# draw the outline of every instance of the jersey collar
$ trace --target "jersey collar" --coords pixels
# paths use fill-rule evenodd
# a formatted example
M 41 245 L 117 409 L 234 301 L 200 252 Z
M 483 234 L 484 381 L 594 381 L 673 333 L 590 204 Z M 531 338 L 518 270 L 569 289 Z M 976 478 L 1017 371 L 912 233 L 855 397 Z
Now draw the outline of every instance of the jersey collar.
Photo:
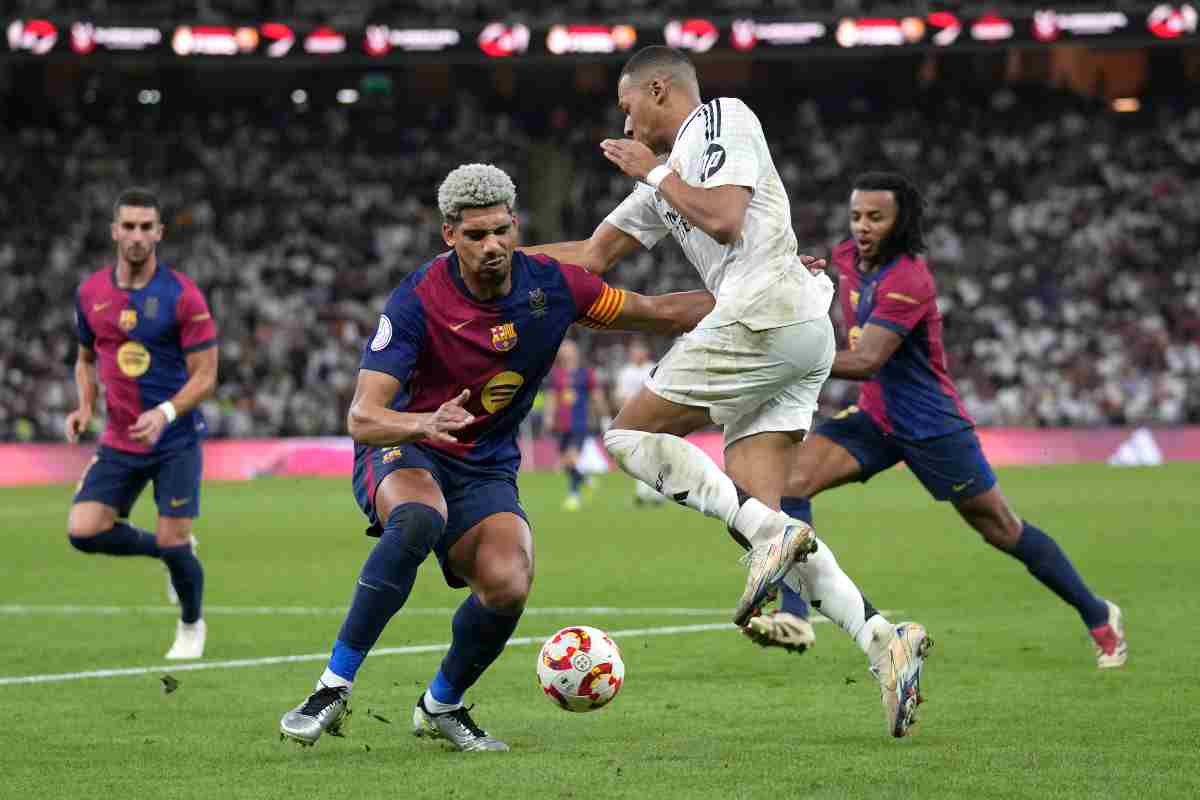
M 690 124 L 700 113 L 705 106 L 705 103 L 701 102 L 689 115 L 680 126 L 673 144 L 673 148 L 677 145 L 684 132 Z

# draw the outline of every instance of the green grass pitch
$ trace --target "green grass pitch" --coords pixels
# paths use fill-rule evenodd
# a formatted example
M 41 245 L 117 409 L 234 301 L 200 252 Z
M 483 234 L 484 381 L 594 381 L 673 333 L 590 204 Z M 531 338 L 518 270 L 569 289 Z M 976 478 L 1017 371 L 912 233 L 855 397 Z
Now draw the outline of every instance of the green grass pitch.
M 161 665 L 175 625 L 164 598 L 165 570 L 150 559 L 86 557 L 68 548 L 64 532 L 70 486 L 0 490 L 0 707 L 0 797 L 7 798 L 662 798 L 1200 798 L 1200 698 L 1195 621 L 1200 617 L 1200 464 L 1157 468 L 1055 467 L 1004 470 L 1000 484 L 1018 512 L 1057 537 L 1093 588 L 1123 605 L 1132 649 L 1126 669 L 1099 672 L 1080 619 L 1010 559 L 991 550 L 903 471 L 827 494 L 815 502 L 818 529 L 867 596 L 895 620 L 921 620 L 937 642 L 924 677 L 926 698 L 915 737 L 897 742 L 886 737 L 878 696 L 861 654 L 839 630 L 819 624 L 817 648 L 802 656 L 755 648 L 731 629 L 616 636 L 627 665 L 626 685 L 612 706 L 592 714 L 565 714 L 541 696 L 534 676 L 535 645 L 512 645 L 467 697 L 479 722 L 514 747 L 509 754 L 458 754 L 408 734 L 411 706 L 441 660 L 439 651 L 372 656 L 359 674 L 349 735 L 303 749 L 277 740 L 278 718 L 307 695 L 324 664 L 314 660 L 185 671 Z M 581 513 L 559 511 L 564 481 L 555 475 L 527 475 L 521 487 L 535 530 L 538 576 L 517 636 L 540 638 L 567 624 L 589 624 L 615 632 L 726 622 L 744 581 L 737 550 L 719 524 L 677 507 L 635 510 L 626 478 L 606 475 Z M 207 483 L 197 532 L 207 573 L 208 663 L 321 653 L 331 644 L 370 541 L 346 481 L 263 479 L 249 483 Z M 447 643 L 450 611 L 464 596 L 445 587 L 431 558 L 420 575 L 408 607 L 392 621 L 380 648 Z M 15 685 L 13 677 L 149 667 L 148 673 Z M 147 495 L 133 519 L 150 526 L 153 508 Z M 165 694 L 159 679 L 169 673 L 179 681 L 179 690 Z

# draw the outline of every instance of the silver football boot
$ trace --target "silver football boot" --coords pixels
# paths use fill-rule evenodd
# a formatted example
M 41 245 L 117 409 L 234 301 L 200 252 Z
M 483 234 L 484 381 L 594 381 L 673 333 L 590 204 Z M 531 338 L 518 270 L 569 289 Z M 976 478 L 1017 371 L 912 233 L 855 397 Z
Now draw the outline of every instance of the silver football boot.
M 414 708 L 413 717 L 413 736 L 446 739 L 457 751 L 510 751 L 508 745 L 490 735 L 476 724 L 470 716 L 468 707 L 462 706 L 455 710 L 443 713 L 434 713 L 427 710 L 424 705 L 423 693 Z
M 306 701 L 284 715 L 280 723 L 280 738 L 296 742 L 303 746 L 313 746 L 324 732 L 334 736 L 343 736 L 351 714 L 349 703 L 350 691 L 345 687 L 329 687 L 323 686 L 308 697 Z

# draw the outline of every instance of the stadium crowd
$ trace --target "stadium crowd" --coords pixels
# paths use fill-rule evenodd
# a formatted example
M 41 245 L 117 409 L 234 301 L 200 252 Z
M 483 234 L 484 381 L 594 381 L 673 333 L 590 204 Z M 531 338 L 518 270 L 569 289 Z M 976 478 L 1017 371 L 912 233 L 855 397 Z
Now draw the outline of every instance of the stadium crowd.
M 288 104 L 187 113 L 111 103 L 7 118 L 0 126 L 0 271 L 0 441 L 60 440 L 64 414 L 75 405 L 73 291 L 81 276 L 111 260 L 110 203 L 129 183 L 155 186 L 165 203 L 167 231 L 159 258 L 191 275 L 206 292 L 221 331 L 221 378 L 217 397 L 204 407 L 213 433 L 222 437 L 341 434 L 361 348 L 391 287 L 441 248 L 434 196 L 438 179 L 462 161 L 492 161 L 511 173 L 517 183 L 526 241 L 585 237 L 631 188 L 598 153 L 595 142 L 621 128 L 613 110 L 493 111 L 461 93 L 452 107 L 338 107 L 308 110 Z M 1163 105 L 1123 116 L 1069 97 L 1005 88 L 977 100 L 933 92 L 912 107 L 860 110 L 747 96 L 763 120 L 791 199 L 801 250 L 821 255 L 846 234 L 846 189 L 854 174 L 869 168 L 899 168 L 917 179 L 927 196 L 929 256 L 940 284 L 951 364 L 968 408 L 981 424 L 1043 426 L 1200 423 L 1200 110 Z M 610 277 L 617 285 L 651 293 L 697 287 L 698 278 L 672 242 L 618 265 Z M 629 343 L 617 335 L 582 332 L 579 337 L 603 381 L 611 382 Z M 823 409 L 830 412 L 853 401 L 855 385 L 833 381 L 825 389 Z

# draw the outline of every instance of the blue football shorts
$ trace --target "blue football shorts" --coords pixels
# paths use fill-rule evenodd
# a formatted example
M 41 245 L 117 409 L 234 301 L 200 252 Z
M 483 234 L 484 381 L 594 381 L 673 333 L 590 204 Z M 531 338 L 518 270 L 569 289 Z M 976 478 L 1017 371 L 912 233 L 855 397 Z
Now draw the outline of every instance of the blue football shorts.
M 926 440 L 907 440 L 888 434 L 865 412 L 855 409 L 816 426 L 814 433 L 827 437 L 844 448 L 860 463 L 862 482 L 901 462 L 906 464 L 930 494 L 938 501 L 958 501 L 979 495 L 995 486 L 996 477 L 982 450 L 979 440 L 973 428 L 966 428 Z
M 353 477 L 354 496 L 370 524 L 366 533 L 376 537 L 382 535 L 383 523 L 377 516 L 374 505 L 375 490 L 386 476 L 399 469 L 422 469 L 428 471 L 440 487 L 448 510 L 446 528 L 434 547 L 447 584 L 455 589 L 468 585 L 449 568 L 448 557 L 450 549 L 468 531 L 489 516 L 497 513 L 508 512 L 518 515 L 528 523 L 528 517 L 520 503 L 515 474 L 503 469 L 491 470 L 474 466 L 419 444 L 405 444 L 397 447 L 381 448 L 359 448 L 356 454 Z
M 81 478 L 73 502 L 98 502 L 116 508 L 119 519 L 127 517 L 137 499 L 148 482 L 153 481 L 155 502 L 160 516 L 190 518 L 199 517 L 199 501 L 202 470 L 202 449 L 197 443 L 190 446 L 161 453 L 136 454 L 101 445 Z

